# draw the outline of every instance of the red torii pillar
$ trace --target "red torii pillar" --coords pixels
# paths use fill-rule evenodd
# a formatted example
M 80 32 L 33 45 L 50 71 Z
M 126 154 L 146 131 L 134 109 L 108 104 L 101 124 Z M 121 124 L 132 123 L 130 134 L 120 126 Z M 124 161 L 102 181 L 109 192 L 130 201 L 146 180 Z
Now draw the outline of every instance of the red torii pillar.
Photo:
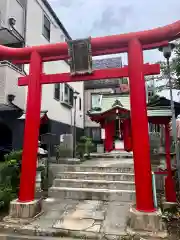
M 40 55 L 35 51 L 31 53 L 30 68 L 30 72 L 28 78 L 28 94 L 27 98 L 26 117 L 25 124 L 24 139 L 23 150 L 22 163 L 20 183 L 19 200 L 21 202 L 29 202 L 34 200 L 35 190 L 36 169 L 37 163 L 37 159 L 38 141 L 40 121 L 41 99 L 41 91 L 42 93 L 41 81 L 40 81 L 42 73 L 42 61 Z
M 138 39 L 134 38 L 129 43 L 128 57 L 128 61 L 130 92 L 131 114 L 132 135 L 133 141 L 134 170 L 135 172 L 136 198 L 136 209 L 140 211 L 149 212 L 155 211 L 153 199 L 152 184 L 151 168 L 150 155 L 150 150 L 148 128 L 148 122 L 146 102 L 146 95 L 144 75 L 143 68 L 143 53 L 141 44 Z

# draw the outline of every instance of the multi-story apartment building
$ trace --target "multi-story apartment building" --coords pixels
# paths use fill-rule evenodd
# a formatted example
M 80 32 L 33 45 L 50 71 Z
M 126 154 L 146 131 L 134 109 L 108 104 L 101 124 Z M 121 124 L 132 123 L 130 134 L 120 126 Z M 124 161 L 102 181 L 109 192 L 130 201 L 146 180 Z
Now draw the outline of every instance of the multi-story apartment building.
M 85 91 L 84 96 L 85 94 L 84 100 L 85 120 L 85 134 L 90 137 L 91 137 L 94 143 L 96 144 L 101 143 L 101 129 L 98 123 L 93 122 L 86 114 L 88 110 L 89 110 L 93 107 L 98 107 L 99 102 L 100 104 L 102 94 L 112 93 L 113 92 L 119 89 L 121 81 L 121 79 L 105 79 L 107 80 L 103 80 L 89 81 L 84 83 L 84 87 Z M 112 57 L 114 58 L 109 58 L 93 60 L 93 69 L 114 68 L 118 67 L 122 67 L 122 61 L 121 57 Z
M 26 46 L 41 45 L 50 43 L 63 42 L 67 39 L 72 39 L 49 4 L 47 0 L 0 0 L 0 44 L 11 47 L 21 47 Z M 28 74 L 29 69 L 29 65 L 21 66 L 15 65 L 7 61 L 0 62 L 0 151 L 6 148 L 22 148 L 24 123 L 26 112 L 26 107 L 27 87 L 17 87 L 18 77 Z M 83 105 L 84 87 L 82 82 L 75 82 L 77 83 L 61 84 L 51 84 L 43 86 L 42 97 L 42 111 L 41 116 L 43 120 L 40 129 L 40 134 L 49 131 L 56 134 L 60 138 L 60 134 L 71 133 L 72 130 L 74 109 L 74 99 L 73 95 L 75 91 L 79 93 L 76 106 L 76 118 L 77 136 L 83 132 L 84 124 Z M 67 62 L 63 61 L 52 62 L 44 63 L 44 72 L 48 74 L 65 72 L 69 72 L 69 66 Z

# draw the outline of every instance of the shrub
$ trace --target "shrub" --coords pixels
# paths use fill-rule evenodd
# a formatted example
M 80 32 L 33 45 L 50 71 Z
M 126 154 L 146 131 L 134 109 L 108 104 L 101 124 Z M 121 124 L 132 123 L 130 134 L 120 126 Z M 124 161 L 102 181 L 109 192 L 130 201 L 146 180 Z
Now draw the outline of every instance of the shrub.
M 92 139 L 88 137 L 84 136 L 82 136 L 76 147 L 76 151 L 78 156 L 83 159 L 86 154 L 87 159 L 88 158 L 90 158 L 90 154 L 93 150 L 94 148 L 94 144 L 92 143 Z
M 9 161 L 13 159 L 18 160 L 16 161 L 21 161 L 22 157 L 22 150 L 18 151 L 13 151 L 10 153 L 5 155 L 5 161 Z
M 5 162 L 3 162 L 0 166 L 0 208 L 8 208 L 9 206 L 10 201 L 17 197 L 17 196 L 19 189 L 20 177 L 21 159 L 22 155 L 22 151 L 14 151 L 7 155 L 5 155 Z

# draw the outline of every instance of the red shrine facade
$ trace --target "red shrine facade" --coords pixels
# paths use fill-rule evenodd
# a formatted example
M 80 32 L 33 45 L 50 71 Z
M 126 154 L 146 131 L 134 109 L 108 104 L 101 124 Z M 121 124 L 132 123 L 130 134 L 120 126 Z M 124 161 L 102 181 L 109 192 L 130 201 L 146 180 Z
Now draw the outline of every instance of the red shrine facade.
M 133 150 L 131 122 L 131 113 L 129 89 L 127 84 L 125 91 L 118 93 L 110 93 L 101 95 L 101 101 L 99 106 L 93 107 L 87 112 L 87 114 L 91 120 L 95 122 L 100 124 L 101 130 L 101 137 L 104 141 L 104 146 L 105 152 L 110 152 L 114 150 L 123 150 L 129 152 Z M 171 115 L 171 110 L 167 107 L 150 107 L 149 108 L 147 104 L 147 114 L 149 123 L 160 124 L 164 124 L 168 123 Z
M 157 74 L 160 69 L 158 65 L 145 65 L 143 59 L 143 50 L 152 49 L 168 45 L 169 41 L 180 38 L 180 20 L 170 25 L 152 30 L 109 36 L 89 39 L 90 44 L 88 57 L 84 58 L 84 54 L 83 45 L 79 46 L 82 50 L 81 54 L 73 55 L 71 49 L 71 43 L 60 43 L 29 47 L 17 49 L 0 46 L 0 60 L 10 60 L 15 63 L 30 64 L 30 70 L 29 75 L 19 79 L 19 86 L 28 86 L 28 91 L 24 137 L 19 199 L 20 202 L 30 202 L 34 200 L 35 192 L 36 164 L 37 158 L 38 140 L 40 121 L 41 99 L 42 85 L 55 83 L 83 81 L 113 78 L 129 77 L 130 95 L 131 117 L 130 121 L 131 125 L 133 157 L 134 157 L 134 167 L 136 191 L 136 210 L 144 212 L 151 212 L 155 211 L 152 188 L 152 182 L 150 158 L 150 151 L 148 129 L 148 122 L 144 76 L 148 74 Z M 73 60 L 79 56 L 85 60 L 90 60 L 92 56 L 109 54 L 122 53 L 128 52 L 128 67 L 90 71 L 79 71 L 79 74 L 71 68 L 71 73 L 53 74 L 47 75 L 43 73 L 43 62 L 69 59 Z M 110 132 L 110 125 L 104 122 L 106 128 Z M 121 108 L 120 110 L 127 114 L 127 111 Z M 126 121 L 125 125 L 130 124 Z

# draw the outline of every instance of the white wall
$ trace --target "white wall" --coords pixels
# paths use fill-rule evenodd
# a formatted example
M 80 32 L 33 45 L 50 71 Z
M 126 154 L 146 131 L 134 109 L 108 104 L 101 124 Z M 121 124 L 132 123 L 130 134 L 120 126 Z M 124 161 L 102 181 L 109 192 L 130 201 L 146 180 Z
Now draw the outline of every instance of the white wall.
M 27 20 L 26 43 L 27 46 L 38 45 L 48 44 L 48 41 L 42 34 L 43 21 L 44 11 L 51 22 L 51 38 L 50 42 L 54 43 L 62 41 L 62 35 L 63 33 L 41 1 L 42 0 L 28 0 L 27 9 Z M 57 121 L 65 123 L 71 125 L 71 109 L 64 106 L 53 98 L 54 90 L 54 84 L 48 85 L 43 85 L 42 102 L 42 110 L 48 110 L 48 114 L 49 118 Z M 67 63 L 63 61 L 55 61 L 57 62 L 44 63 L 44 72 L 47 74 L 60 73 L 65 72 L 69 72 L 69 67 Z M 83 92 L 84 86 L 83 88 L 83 83 L 77 82 L 79 83 L 69 83 L 75 90 L 79 92 L 82 100 L 82 110 L 80 113 L 77 105 L 77 126 L 83 128 L 84 122 L 82 115 L 83 115 Z M 28 71 L 28 66 L 26 66 L 26 70 Z
M 4 61 L 4 63 L 1 63 L 0 66 L 0 103 L 3 104 L 7 104 L 8 100 L 7 101 L 7 97 L 9 94 L 13 94 L 15 97 L 14 104 L 15 104 L 22 109 L 26 108 L 25 107 L 25 91 L 23 87 L 19 87 L 18 84 L 18 78 L 22 76 L 24 76 L 21 72 L 16 69 L 13 65 L 9 63 Z
M 103 89 L 93 89 L 85 90 L 85 127 L 98 127 L 99 125 L 99 124 L 93 121 L 86 115 L 87 111 L 91 109 L 92 108 L 91 103 L 91 94 L 96 93 L 102 94 L 104 93 L 108 93 L 112 92 L 112 89 L 110 88 L 105 88 Z
M 24 88 L 18 86 L 18 78 L 24 76 L 20 71 L 19 73 L 17 69 L 16 71 L 13 67 L 5 65 L 4 68 L 6 79 L 5 93 L 6 99 L 6 104 L 7 102 L 7 97 L 9 94 L 13 94 L 15 97 L 13 103 L 22 109 L 25 109 L 25 98 L 26 94 Z
M 8 4 L 7 0 L 0 0 L 0 20 L 2 25 L 5 25 L 6 23 L 6 21 L 7 17 L 6 19 L 7 9 L 7 2 Z

